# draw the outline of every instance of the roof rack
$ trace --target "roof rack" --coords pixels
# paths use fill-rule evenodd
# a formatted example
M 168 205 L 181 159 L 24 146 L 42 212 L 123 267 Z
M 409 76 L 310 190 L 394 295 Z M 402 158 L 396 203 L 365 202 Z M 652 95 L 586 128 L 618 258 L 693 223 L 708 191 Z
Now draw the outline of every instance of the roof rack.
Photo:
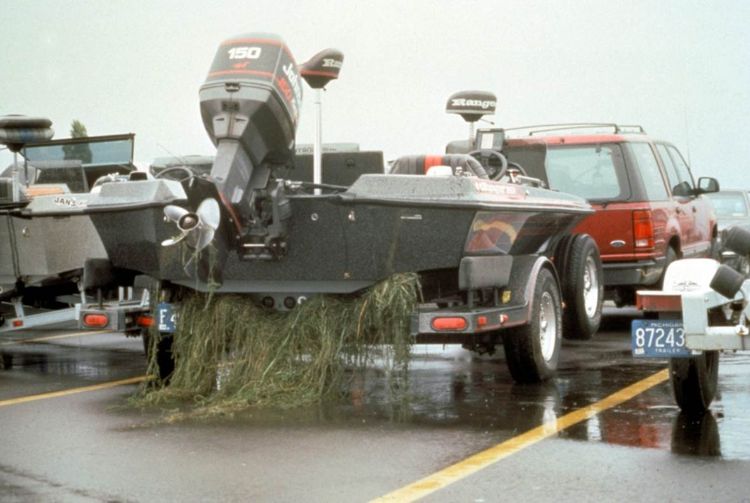
M 629 133 L 644 134 L 646 133 L 642 126 L 638 125 L 620 125 L 613 123 L 592 123 L 573 123 L 547 124 L 506 128 L 505 131 L 528 131 L 528 136 L 532 136 L 538 134 L 567 130 L 590 129 L 611 129 L 614 134 Z

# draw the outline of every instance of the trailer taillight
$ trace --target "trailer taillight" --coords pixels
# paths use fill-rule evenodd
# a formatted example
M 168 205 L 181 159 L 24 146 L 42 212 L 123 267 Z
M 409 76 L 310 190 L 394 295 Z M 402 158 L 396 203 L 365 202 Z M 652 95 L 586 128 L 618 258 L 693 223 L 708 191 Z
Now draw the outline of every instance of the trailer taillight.
M 140 315 L 142 316 L 138 316 L 136 320 L 136 324 L 140 327 L 145 328 L 149 328 L 153 326 L 154 322 L 154 317 L 149 315 Z
M 634 244 L 636 248 L 654 248 L 654 233 L 652 213 L 650 210 L 635 210 L 633 213 L 633 226 Z
M 463 317 L 439 317 L 433 319 L 431 323 L 433 329 L 437 331 L 458 331 L 467 329 L 468 324 L 467 320 Z
M 102 313 L 90 313 L 83 316 L 83 325 L 87 327 L 96 328 L 103 328 L 107 326 L 109 319 L 107 315 Z

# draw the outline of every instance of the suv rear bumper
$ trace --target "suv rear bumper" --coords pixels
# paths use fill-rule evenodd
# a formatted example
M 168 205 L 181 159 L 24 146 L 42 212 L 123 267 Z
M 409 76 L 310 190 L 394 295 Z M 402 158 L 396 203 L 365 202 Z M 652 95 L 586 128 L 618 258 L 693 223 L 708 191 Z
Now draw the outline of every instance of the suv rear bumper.
M 603 263 L 604 282 L 605 286 L 639 285 L 646 286 L 657 283 L 665 267 L 666 257 L 662 257 L 657 259 L 632 262 L 623 262 Z

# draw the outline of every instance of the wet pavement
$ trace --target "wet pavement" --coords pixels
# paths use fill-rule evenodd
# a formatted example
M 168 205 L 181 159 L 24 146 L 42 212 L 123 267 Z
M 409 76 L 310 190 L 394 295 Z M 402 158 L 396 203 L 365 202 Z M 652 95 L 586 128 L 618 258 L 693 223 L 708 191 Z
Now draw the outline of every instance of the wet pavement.
M 365 501 L 380 497 L 493 446 L 575 412 L 665 368 L 665 361 L 630 358 L 628 328 L 635 310 L 608 310 L 603 329 L 592 341 L 565 342 L 558 377 L 541 385 L 514 385 L 501 354 L 479 357 L 452 346 L 416 346 L 408 378 L 408 391 L 393 391 L 384 372 L 377 368 L 354 377 L 341 403 L 290 410 L 251 410 L 234 417 L 164 424 L 159 411 L 138 411 L 127 406 L 126 400 L 137 388 L 133 384 L 18 403 L 13 399 L 45 393 L 58 392 L 143 375 L 145 367 L 141 341 L 116 334 L 84 335 L 26 343 L 22 341 L 78 332 L 71 330 L 37 331 L 3 335 L 0 342 L 0 501 Z M 722 355 L 718 396 L 709 415 L 688 419 L 674 405 L 666 382 L 550 436 L 428 495 L 428 501 L 499 501 L 520 498 L 526 501 L 574 501 L 671 500 L 750 501 L 750 354 Z

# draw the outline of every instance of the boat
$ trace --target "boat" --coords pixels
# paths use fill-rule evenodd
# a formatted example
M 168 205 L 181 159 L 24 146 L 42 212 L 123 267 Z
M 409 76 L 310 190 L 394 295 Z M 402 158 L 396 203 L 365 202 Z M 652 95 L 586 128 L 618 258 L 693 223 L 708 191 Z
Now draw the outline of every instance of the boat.
M 372 161 L 350 186 L 325 186 L 321 195 L 315 195 L 312 184 L 277 178 L 294 159 L 294 138 L 301 95 L 301 75 L 280 36 L 248 35 L 223 42 L 200 93 L 203 123 L 218 150 L 209 175 L 192 176 L 182 182 L 163 178 L 103 186 L 81 210 L 90 216 L 115 267 L 135 270 L 153 277 L 203 291 L 252 293 L 294 298 L 312 293 L 350 293 L 366 288 L 396 272 L 420 272 L 457 268 L 465 255 L 527 255 L 544 253 L 592 208 L 581 198 L 536 187 L 493 180 L 460 167 L 479 164 L 467 155 L 443 156 L 437 162 L 452 161 L 460 175 L 430 176 L 395 171 L 385 175 L 383 166 Z M 240 69 L 231 54 L 251 49 L 261 55 Z M 327 82 L 335 75 L 324 68 L 310 71 Z
M 501 166 L 481 164 L 482 155 L 456 154 L 401 157 L 386 172 L 381 152 L 339 152 L 341 166 L 325 165 L 318 135 L 311 164 L 295 160 L 295 136 L 304 82 L 317 91 L 338 77 L 344 55 L 334 49 L 323 50 L 298 67 L 287 45 L 276 34 L 256 33 L 234 37 L 221 43 L 199 95 L 203 124 L 217 150 L 209 172 L 179 167 L 184 177 L 167 167 L 150 179 L 104 184 L 82 204 L 50 209 L 30 204 L 27 217 L 84 215 L 92 219 L 113 269 L 131 271 L 157 280 L 165 299 L 184 288 L 203 292 L 244 294 L 268 308 L 290 310 L 314 294 L 356 294 L 397 273 L 417 273 L 424 303 L 413 313 L 412 334 L 429 339 L 493 348 L 499 340 L 498 330 L 516 327 L 528 330 L 501 341 L 510 347 L 509 367 L 517 381 L 546 379 L 556 367 L 561 338 L 562 300 L 561 287 L 570 281 L 566 278 L 585 269 L 564 267 L 573 242 L 590 237 L 570 235 L 570 230 L 593 209 L 585 200 L 574 195 L 548 190 L 516 169 L 510 169 L 501 151 L 490 154 Z M 470 94 L 453 98 L 452 110 L 471 121 L 488 112 L 488 94 Z
M 17 152 L 23 162 L 17 160 L 2 173 L 0 185 L 8 188 L 0 202 L 0 299 L 26 295 L 54 298 L 55 294 L 77 292 L 81 277 L 86 261 L 107 262 L 106 251 L 89 217 L 79 210 L 87 205 L 91 189 L 98 190 L 102 182 L 125 178 L 136 169 L 132 161 L 134 136 L 130 134 L 51 140 L 51 130 L 36 129 L 43 132 L 35 136 L 26 134 L 26 139 L 35 140 L 18 145 Z M 0 119 L 0 131 L 16 131 L 28 124 L 46 124 L 46 129 L 51 125 L 49 121 L 16 116 Z

